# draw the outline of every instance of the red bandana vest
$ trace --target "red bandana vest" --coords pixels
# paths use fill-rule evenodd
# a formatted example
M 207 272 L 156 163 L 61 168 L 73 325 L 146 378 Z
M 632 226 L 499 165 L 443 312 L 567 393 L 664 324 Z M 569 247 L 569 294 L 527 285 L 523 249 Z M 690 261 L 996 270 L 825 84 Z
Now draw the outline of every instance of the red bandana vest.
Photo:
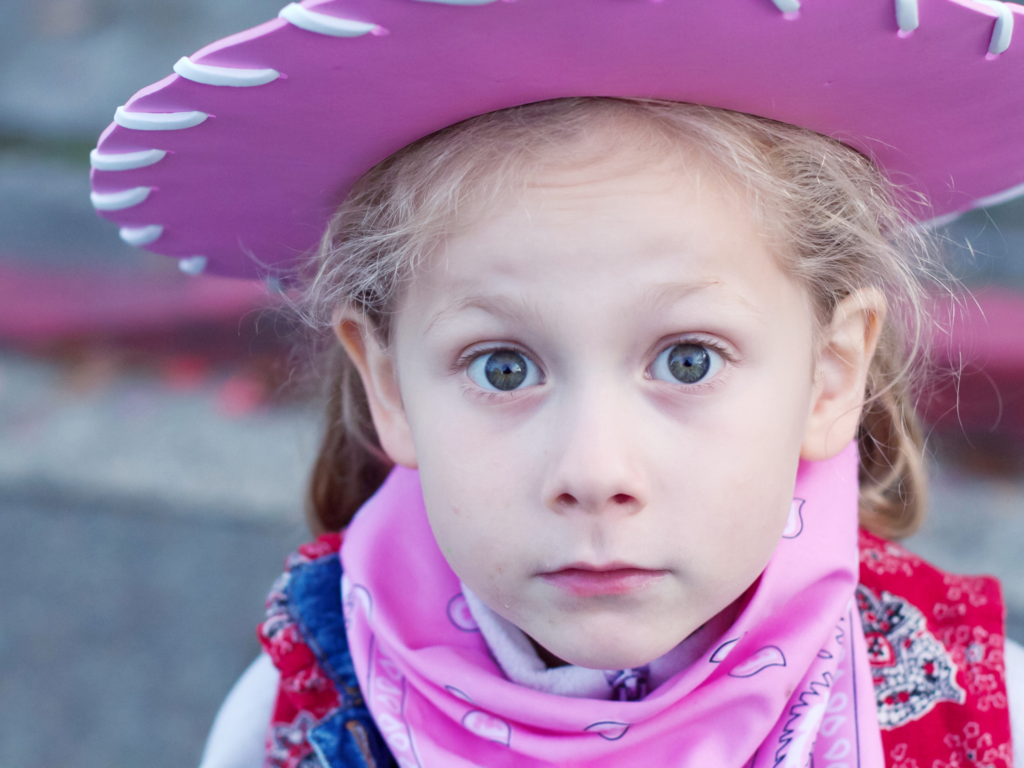
M 991 577 L 954 575 L 942 572 L 898 545 L 860 531 L 860 581 L 857 597 L 871 662 L 887 768 L 1013 768 L 1012 751 L 1004 665 L 1005 610 L 998 581 Z
M 887 768 L 1013 768 L 1004 661 L 1005 611 L 999 584 L 994 578 L 958 576 L 938 570 L 901 546 L 860 531 L 860 578 L 857 601 L 867 641 Z M 267 741 L 267 768 L 372 768 L 396 765 L 365 707 L 348 655 L 340 601 L 340 534 L 327 534 L 293 554 L 267 600 L 267 619 L 259 628 L 259 639 L 281 673 L 281 683 Z

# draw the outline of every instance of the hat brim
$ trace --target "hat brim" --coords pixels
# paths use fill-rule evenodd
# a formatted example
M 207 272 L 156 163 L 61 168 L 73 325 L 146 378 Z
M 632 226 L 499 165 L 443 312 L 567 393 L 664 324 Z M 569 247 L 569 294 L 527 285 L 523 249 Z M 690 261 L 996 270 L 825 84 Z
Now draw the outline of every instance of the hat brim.
M 474 115 L 521 104 L 567 96 L 655 98 L 704 104 L 772 118 L 832 136 L 872 157 L 896 183 L 931 202 L 913 209 L 919 220 L 941 217 L 1024 191 L 1024 38 L 995 55 L 1024 7 L 997 8 L 976 0 L 935 0 L 921 4 L 918 28 L 901 34 L 893 0 L 809 0 L 798 14 L 783 14 L 771 0 L 695 2 L 632 0 L 430 0 L 324 0 L 290 7 L 285 16 L 214 43 L 178 64 L 177 73 L 136 93 L 101 137 L 93 159 L 93 200 L 101 214 L 121 225 L 123 236 L 152 251 L 181 259 L 202 256 L 211 273 L 247 277 L 286 276 L 317 243 L 331 214 L 360 175 L 393 152 L 423 136 Z

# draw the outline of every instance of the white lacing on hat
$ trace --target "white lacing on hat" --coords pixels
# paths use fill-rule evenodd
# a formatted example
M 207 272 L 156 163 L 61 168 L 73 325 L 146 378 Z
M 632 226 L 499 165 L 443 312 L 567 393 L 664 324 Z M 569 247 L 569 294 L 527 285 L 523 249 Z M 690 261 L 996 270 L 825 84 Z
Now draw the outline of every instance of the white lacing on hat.
M 157 240 L 162 235 L 164 227 L 161 225 L 146 225 L 137 227 L 124 227 L 120 228 L 119 233 L 120 238 L 126 243 L 133 246 L 141 246 L 149 244 Z
M 179 259 L 178 263 L 180 271 L 191 276 L 196 276 L 200 274 L 205 270 L 207 263 L 207 258 L 204 256 L 194 256 Z
M 995 56 L 1005 51 L 1009 47 L 1012 36 L 1014 20 L 1012 12 L 1006 4 L 1000 0 L 973 0 L 996 11 L 998 15 L 995 21 L 989 47 L 989 54 Z
M 801 5 L 800 0 L 773 0 L 773 2 L 778 9 L 784 14 L 794 16 L 799 13 Z
M 91 192 L 90 198 L 95 210 L 120 210 L 140 204 L 147 199 L 153 188 L 146 186 L 140 186 L 134 188 L 108 193 Z
M 997 13 L 989 46 L 989 54 L 995 56 L 1006 51 L 1011 41 L 1014 21 L 1012 12 L 1002 0 L 973 0 L 978 4 L 988 7 Z M 897 24 L 903 37 L 919 27 L 919 13 L 918 0 L 894 0 Z M 771 0 L 782 13 L 791 18 L 795 18 L 799 13 L 801 6 L 800 0 Z
M 919 19 L 918 0 L 895 0 L 895 9 L 897 24 L 901 33 L 908 34 L 916 29 L 919 25 Z
M 297 27 L 315 33 L 338 37 L 355 37 L 375 32 L 379 34 L 382 28 L 377 25 L 370 23 L 350 20 L 314 11 L 293 2 L 283 8 L 277 15 Z
M 152 149 L 135 152 L 111 154 L 107 153 L 102 153 L 95 149 L 90 152 L 90 163 L 92 168 L 105 171 L 114 171 L 136 169 L 151 165 L 162 160 L 167 153 L 165 150 Z
M 204 122 L 210 115 L 200 111 L 193 111 L 171 112 L 166 113 L 132 112 L 127 111 L 124 106 L 119 106 L 115 112 L 114 122 L 127 129 L 152 131 L 177 130 L 194 127 Z
M 281 74 L 273 68 L 255 69 L 213 66 L 193 63 L 188 57 L 182 57 L 174 66 L 174 72 L 180 76 L 195 82 L 209 85 L 239 87 L 249 87 L 267 84 L 279 78 Z

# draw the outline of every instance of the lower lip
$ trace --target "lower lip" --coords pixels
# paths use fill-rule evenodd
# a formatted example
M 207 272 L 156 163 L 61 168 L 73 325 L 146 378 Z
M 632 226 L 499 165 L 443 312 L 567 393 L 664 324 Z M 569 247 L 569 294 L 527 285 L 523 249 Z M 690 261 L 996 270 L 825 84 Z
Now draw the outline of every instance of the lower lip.
M 628 568 L 600 571 L 570 568 L 554 572 L 543 574 L 545 580 L 573 596 L 584 597 L 618 595 L 624 595 L 634 593 L 660 579 L 665 575 L 665 571 L 656 571 L 632 568 Z

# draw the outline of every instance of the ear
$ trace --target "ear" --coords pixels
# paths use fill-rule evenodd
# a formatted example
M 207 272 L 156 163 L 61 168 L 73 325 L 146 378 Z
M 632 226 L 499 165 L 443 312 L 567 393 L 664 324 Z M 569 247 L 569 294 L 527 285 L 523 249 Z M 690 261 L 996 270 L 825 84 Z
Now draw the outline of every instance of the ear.
M 382 346 L 376 330 L 363 314 L 350 310 L 338 310 L 333 317 L 333 326 L 335 334 L 358 371 L 366 393 L 373 422 L 383 450 L 395 463 L 411 468 L 417 468 L 417 463 L 409 426 L 401 399 L 395 361 L 390 351 Z
M 841 301 L 836 307 L 831 321 L 824 332 L 817 358 L 809 416 L 800 457 L 808 460 L 823 460 L 836 455 L 855 438 L 863 409 L 867 377 L 885 318 L 887 306 L 884 296 L 877 289 L 867 288 L 855 292 Z

